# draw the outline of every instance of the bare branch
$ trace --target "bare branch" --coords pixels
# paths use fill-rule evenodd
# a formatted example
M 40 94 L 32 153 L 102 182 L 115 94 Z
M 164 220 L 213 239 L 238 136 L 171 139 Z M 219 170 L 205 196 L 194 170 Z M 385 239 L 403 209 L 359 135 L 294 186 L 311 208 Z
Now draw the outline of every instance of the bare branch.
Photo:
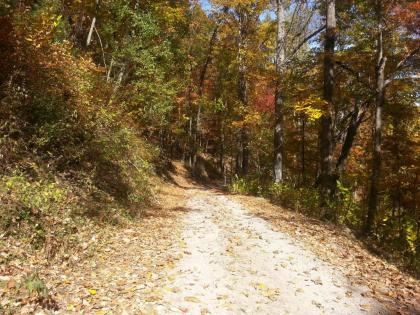
M 290 61 L 304 44 L 306 43 L 311 39 L 316 36 L 326 28 L 326 26 L 324 25 L 315 31 L 304 38 L 296 47 L 292 52 L 290 56 L 289 55 L 288 60 L 287 62 L 291 62 Z
M 360 72 L 355 71 L 352 67 L 347 64 L 343 62 L 339 61 L 334 61 L 335 64 L 341 68 L 345 70 L 356 78 L 357 81 L 366 87 L 367 87 L 371 90 L 373 90 L 370 85 L 370 83 L 362 79 Z
M 351 68 L 349 65 L 344 63 L 340 61 L 334 61 L 336 65 L 337 65 L 353 75 L 354 76 L 359 80 L 360 80 L 360 73 Z
M 418 47 L 415 49 L 398 63 L 392 76 L 385 81 L 385 86 L 389 85 L 392 81 L 394 81 L 396 77 L 396 73 L 404 68 L 404 67 L 408 61 L 419 53 L 420 49 L 420 47 Z

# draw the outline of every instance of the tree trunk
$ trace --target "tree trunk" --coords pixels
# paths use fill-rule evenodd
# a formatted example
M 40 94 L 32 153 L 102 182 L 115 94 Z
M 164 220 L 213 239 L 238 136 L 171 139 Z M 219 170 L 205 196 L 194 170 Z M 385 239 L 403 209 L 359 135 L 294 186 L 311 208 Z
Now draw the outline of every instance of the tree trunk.
M 301 185 L 304 185 L 306 181 L 306 171 L 305 162 L 306 164 L 305 157 L 306 137 L 305 138 L 306 126 L 306 119 L 304 115 L 302 115 L 301 120 L 301 156 L 300 161 L 301 165 L 300 170 L 301 168 Z
M 190 82 L 187 93 L 187 100 L 189 113 L 188 130 L 188 140 L 189 146 L 188 151 L 188 166 L 192 168 L 193 167 L 194 149 L 194 140 L 193 135 L 194 133 L 193 129 L 195 125 L 193 121 L 195 117 L 193 109 L 192 92 L 192 83 Z
M 221 173 L 224 173 L 225 165 L 225 139 L 224 124 L 222 120 L 220 127 L 220 131 L 219 150 L 219 166 Z
M 238 63 L 239 67 L 238 72 L 237 93 L 242 106 L 245 108 L 248 106 L 248 93 L 247 70 L 246 50 L 247 32 L 247 13 L 241 11 L 239 15 L 240 21 L 238 51 Z M 249 160 L 250 156 L 249 147 L 249 132 L 247 126 L 242 126 L 239 135 L 239 148 L 236 160 L 236 170 L 239 176 L 245 176 L 248 172 Z
M 382 5 L 381 1 L 377 1 L 378 31 L 378 44 L 376 72 L 376 98 L 375 115 L 373 133 L 373 151 L 369 198 L 368 209 L 366 221 L 364 229 L 364 235 L 368 235 L 371 234 L 378 208 L 379 192 L 380 175 L 382 156 L 382 118 L 383 108 L 385 101 L 385 70 L 387 59 L 384 55 L 383 39 L 384 27 L 382 15 Z
M 327 200 L 333 196 L 334 192 L 334 186 L 335 178 L 332 172 L 333 146 L 333 129 L 332 112 L 334 108 L 333 103 L 334 81 L 334 58 L 336 35 L 336 25 L 335 0 L 327 0 L 326 25 L 326 34 L 324 50 L 324 99 L 328 104 L 328 108 L 321 118 L 319 135 L 320 141 L 320 174 L 318 180 L 320 188 L 322 205 L 325 205 Z
M 281 183 L 283 180 L 283 147 L 284 143 L 283 128 L 283 108 L 284 98 L 281 89 L 281 83 L 283 66 L 285 58 L 285 15 L 284 0 L 276 0 L 277 22 L 276 56 L 276 66 L 277 78 L 275 96 L 275 115 L 274 138 L 274 179 L 275 183 Z
M 92 38 L 93 33 L 96 23 L 96 17 L 99 7 L 99 0 L 96 0 L 95 15 L 92 20 L 91 25 L 89 29 L 89 31 L 86 42 L 86 47 L 90 46 L 90 45 Z
M 335 171 L 337 180 L 339 178 L 343 170 L 346 161 L 349 155 L 359 128 L 364 118 L 366 113 L 366 109 L 360 107 L 357 103 L 354 110 L 352 115 L 351 120 L 347 129 L 345 139 L 338 159 L 336 165 Z
M 194 126 L 192 126 L 192 141 L 191 145 L 192 149 L 192 166 L 195 167 L 197 159 L 197 155 L 199 144 L 199 140 L 201 136 L 201 114 L 202 110 L 201 105 L 201 99 L 204 93 L 204 85 L 207 72 L 209 66 L 211 62 L 213 49 L 217 36 L 218 28 L 218 24 L 214 30 L 211 39 L 210 39 L 208 51 L 206 59 L 202 69 L 200 73 L 199 81 L 198 92 L 199 97 L 197 110 L 195 119 Z

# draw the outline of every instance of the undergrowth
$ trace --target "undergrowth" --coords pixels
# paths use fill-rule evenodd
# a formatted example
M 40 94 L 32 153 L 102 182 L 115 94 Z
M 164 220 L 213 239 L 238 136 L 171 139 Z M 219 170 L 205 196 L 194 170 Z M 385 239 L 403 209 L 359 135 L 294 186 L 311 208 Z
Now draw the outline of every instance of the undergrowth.
M 1 236 L 31 245 L 31 250 L 45 250 L 49 258 L 80 244 L 79 236 L 82 229 L 93 229 L 98 225 L 118 223 L 138 216 L 153 198 L 154 165 L 159 155 L 158 149 L 145 141 L 141 134 L 141 129 L 134 117 L 130 115 L 118 100 L 118 89 L 106 79 L 106 75 L 101 67 L 96 65 L 89 56 L 82 51 L 77 51 L 73 45 L 63 39 L 62 33 L 69 30 L 58 27 L 61 17 L 54 15 L 54 7 L 45 6 L 30 15 L 27 10 L 15 11 L 12 19 L 4 19 L 4 28 L 1 34 L 7 32 L 8 36 L 4 38 L 4 48 L 0 52 L 0 57 L 7 57 L 7 62 L 0 62 L 0 223 Z M 35 33 L 37 37 L 27 37 Z
M 359 219 L 364 217 L 366 210 L 364 202 L 355 200 L 352 191 L 341 182 L 337 182 L 337 197 L 334 201 L 322 206 L 319 190 L 312 186 L 295 186 L 288 184 L 280 184 L 272 183 L 262 184 L 260 179 L 250 177 L 246 178 L 234 177 L 229 186 L 230 192 L 234 193 L 260 196 L 268 199 L 273 203 L 311 217 L 332 222 L 339 225 L 349 227 L 357 235 L 362 228 L 364 223 Z M 408 267 L 409 271 L 414 273 L 418 278 L 420 275 L 420 254 L 417 247 L 416 232 L 417 226 L 416 222 L 408 217 L 402 218 L 398 224 L 396 220 L 391 220 L 387 217 L 376 224 L 376 232 L 369 240 L 370 244 L 374 244 L 376 252 L 404 267 Z M 329 216 L 330 212 L 335 215 Z

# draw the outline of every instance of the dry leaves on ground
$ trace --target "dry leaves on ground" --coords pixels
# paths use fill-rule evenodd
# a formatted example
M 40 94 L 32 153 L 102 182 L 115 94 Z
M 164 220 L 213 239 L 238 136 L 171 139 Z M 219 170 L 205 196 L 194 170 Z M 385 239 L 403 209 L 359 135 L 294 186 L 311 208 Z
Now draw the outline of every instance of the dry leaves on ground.
M 236 195 L 231 197 L 243 204 L 254 214 L 272 223 L 275 228 L 290 235 L 294 236 L 315 253 L 321 259 L 346 272 L 350 280 L 354 283 L 368 286 L 371 290 L 371 295 L 386 304 L 391 310 L 400 314 L 414 314 L 420 312 L 420 282 L 398 270 L 396 267 L 373 255 L 353 236 L 349 230 L 319 221 L 274 205 L 262 198 Z
M 42 253 L 36 256 L 25 255 L 25 250 L 17 244 L 6 247 L 11 258 L 8 263 L 1 267 L 0 290 L 0 301 L 6 312 L 27 314 L 38 312 L 42 314 L 58 313 L 125 314 L 154 314 L 153 304 L 158 302 L 163 296 L 162 290 L 171 283 L 167 273 L 181 257 L 172 256 L 173 248 L 178 246 L 181 228 L 179 218 L 183 213 L 184 189 L 176 185 L 164 184 L 157 204 L 146 211 L 144 217 L 122 226 L 104 227 L 97 233 L 93 229 L 88 229 L 78 252 L 61 257 L 61 261 L 48 262 Z M 30 293 L 23 285 L 25 278 L 36 272 L 49 293 L 44 297 L 37 293 Z

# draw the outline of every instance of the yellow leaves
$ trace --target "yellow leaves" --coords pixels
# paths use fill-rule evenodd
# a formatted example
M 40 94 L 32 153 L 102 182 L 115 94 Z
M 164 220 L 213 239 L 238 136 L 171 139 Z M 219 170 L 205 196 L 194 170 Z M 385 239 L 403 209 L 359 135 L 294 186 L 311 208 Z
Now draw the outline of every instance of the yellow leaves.
M 248 114 L 247 114 L 244 120 L 244 123 L 247 125 L 253 125 L 258 124 L 260 123 L 262 119 L 260 114 L 257 112 L 252 112 Z
M 74 312 L 76 309 L 75 305 L 71 304 L 68 304 L 66 308 L 68 310 L 66 311 Z
M 254 0 L 214 0 L 212 1 L 215 5 L 233 7 L 237 7 L 236 8 L 242 7 L 242 8 L 246 7 L 253 8 L 253 10 L 261 10 L 265 7 L 266 3 L 265 2 L 267 1 L 261 1 L 257 2 Z M 257 6 L 255 9 L 255 4 L 257 4 Z
M 159 10 L 160 18 L 161 16 L 166 25 L 166 32 L 168 33 L 172 33 L 176 31 L 177 26 L 186 23 L 187 16 L 186 13 L 185 7 L 181 6 L 176 7 L 178 6 L 173 7 L 169 5 L 164 6 L 161 4 L 155 8 L 157 9 L 155 10 Z
M 57 17 L 53 18 L 53 24 L 54 28 L 58 26 L 60 24 L 62 17 L 62 15 L 58 15 Z
M 269 289 L 262 291 L 262 295 L 267 298 L 273 301 L 276 300 L 277 296 L 280 294 L 280 290 L 278 289 Z
M 263 283 L 258 283 L 256 287 L 261 290 L 263 290 L 267 289 L 267 286 Z
M 266 284 L 262 283 L 256 283 L 255 285 L 254 283 L 255 290 L 256 288 L 259 292 L 260 290 L 261 295 L 273 301 L 276 300 L 280 293 L 280 289 L 276 288 L 268 288 Z
M 217 296 L 217 300 L 226 300 L 230 297 L 229 296 L 225 294 L 223 295 L 219 295 Z
M 327 108 L 328 104 L 327 102 L 323 100 L 319 97 L 312 95 L 302 101 L 297 102 L 294 107 L 295 111 L 303 113 L 307 116 L 309 120 L 314 121 L 318 120 L 322 116 L 325 109 Z
M 151 279 L 152 281 L 153 273 L 151 272 L 146 272 L 145 274 L 145 278 L 150 281 Z
M 129 288 L 124 291 L 124 292 L 128 293 L 132 293 L 136 291 L 137 291 L 137 286 L 133 286 Z
M 178 288 L 174 288 L 166 286 L 165 287 L 164 285 L 163 290 L 170 293 L 175 293 L 179 292 L 179 289 Z
M 95 289 L 88 289 L 89 294 L 93 296 L 97 295 L 97 290 Z
M 201 303 L 201 300 L 198 298 L 194 296 L 188 296 L 184 298 L 185 301 L 195 303 Z
M 242 121 L 240 120 L 234 121 L 231 123 L 232 127 L 237 128 L 241 128 L 245 126 L 254 126 L 258 125 L 262 122 L 262 118 L 260 113 L 254 111 L 246 114 Z

